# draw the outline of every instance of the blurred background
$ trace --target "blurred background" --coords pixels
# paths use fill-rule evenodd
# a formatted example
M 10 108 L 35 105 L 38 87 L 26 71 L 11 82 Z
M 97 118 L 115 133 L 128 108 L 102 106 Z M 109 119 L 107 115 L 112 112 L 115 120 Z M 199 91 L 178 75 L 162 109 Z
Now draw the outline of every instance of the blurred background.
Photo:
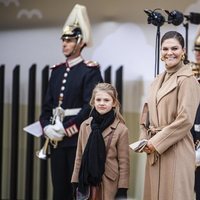
M 156 11 L 162 14 L 167 22 L 168 16 L 164 10 L 181 12 L 184 16 L 184 21 L 178 25 L 171 24 L 166 22 L 159 27 L 161 36 L 167 31 L 172 30 L 180 31 L 187 40 L 188 44 L 187 50 L 189 60 L 194 61 L 193 48 L 194 39 L 199 29 L 198 23 L 195 24 L 190 18 L 192 13 L 200 13 L 200 0 L 172 0 L 164 1 L 153 0 L 149 1 L 143 0 L 103 0 L 99 1 L 95 0 L 91 1 L 87 0 L 61 0 L 57 1 L 51 0 L 0 0 L 0 65 L 5 65 L 5 79 L 3 105 L 4 110 L 3 121 L 3 129 L 0 133 L 2 137 L 2 144 L 1 189 L 1 199 L 11 199 L 11 161 L 12 129 L 11 125 L 12 117 L 12 103 L 15 98 L 12 94 L 13 90 L 13 71 L 18 64 L 20 66 L 19 77 L 20 90 L 19 91 L 19 127 L 17 127 L 19 135 L 17 147 L 18 151 L 17 174 L 16 199 L 31 199 L 26 197 L 26 175 L 25 171 L 26 165 L 27 135 L 22 128 L 28 124 L 27 117 L 29 70 L 32 65 L 36 64 L 36 92 L 35 121 L 37 121 L 40 113 L 41 99 L 41 72 L 46 65 L 50 66 L 66 61 L 62 53 L 61 40 L 62 29 L 66 19 L 75 4 L 78 3 L 86 6 L 92 27 L 93 47 L 83 49 L 83 57 L 87 60 L 93 60 L 99 62 L 103 76 L 104 71 L 110 66 L 112 67 L 111 74 L 111 80 L 114 85 L 115 81 L 115 72 L 119 67 L 123 66 L 123 100 L 122 104 L 123 112 L 127 125 L 130 131 L 130 143 L 136 141 L 139 135 L 139 114 L 144 103 L 150 82 L 153 80 L 155 74 L 156 46 L 156 38 L 158 27 L 152 24 L 148 24 L 148 18 L 156 8 L 161 8 Z M 141 154 L 137 154 L 130 151 L 131 163 L 130 188 L 128 192 L 129 198 L 135 200 L 141 200 L 143 193 L 143 187 L 145 160 L 145 155 Z M 38 181 L 40 178 L 40 161 L 35 155 L 35 151 L 40 148 L 40 138 L 34 138 L 33 186 L 32 184 L 33 194 L 31 198 L 36 200 L 41 199 Z M 47 199 L 51 199 L 52 188 L 51 184 L 50 175 L 48 175 Z M 160 66 L 160 73 L 163 69 L 163 64 L 159 62 Z M 148 8 L 148 13 L 143 11 Z

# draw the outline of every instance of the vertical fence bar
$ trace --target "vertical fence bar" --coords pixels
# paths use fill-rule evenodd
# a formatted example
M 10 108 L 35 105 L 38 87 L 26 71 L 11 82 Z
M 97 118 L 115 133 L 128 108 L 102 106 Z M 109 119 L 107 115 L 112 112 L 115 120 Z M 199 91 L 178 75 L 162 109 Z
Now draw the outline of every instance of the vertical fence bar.
M 33 164 L 34 146 L 34 136 L 27 134 L 27 145 L 26 164 L 26 168 L 25 187 L 25 200 L 32 200 L 33 196 Z M 35 120 L 35 97 L 36 73 L 36 66 L 37 65 L 33 64 L 30 69 L 29 72 L 29 78 L 28 97 L 28 124 L 30 124 L 34 122 Z
M 41 158 L 40 165 L 40 176 L 39 193 L 39 199 L 42 200 L 47 200 L 47 177 L 48 171 L 47 164 L 48 164 L 47 160 L 42 160 Z M 48 85 L 49 75 L 49 66 L 46 66 L 42 71 L 42 93 L 41 98 L 42 96 L 41 102 L 41 106 L 44 102 L 44 101 Z M 41 137 L 41 142 L 40 140 L 41 148 L 42 148 L 44 144 L 45 140 L 45 138 L 43 137 Z
M 4 87 L 5 83 L 4 85 L 5 77 L 5 65 L 1 65 L 0 68 L 0 198 L 1 200 L 2 189 L 1 191 L 2 185 L 2 163 L 3 147 L 3 130 L 4 114 Z
M 120 104 L 123 105 L 123 67 L 121 66 L 117 69 L 116 74 L 116 79 L 115 86 L 117 90 L 118 94 L 118 97 Z M 121 113 L 122 111 L 122 106 L 121 107 Z
M 17 191 L 18 165 L 18 140 L 19 134 L 18 130 L 19 126 L 19 78 L 20 66 L 18 65 L 14 68 L 13 73 L 12 93 L 12 107 L 11 132 L 11 157 L 10 176 L 10 200 L 16 200 L 17 198 Z
M 111 81 L 111 66 L 109 66 L 104 72 L 104 82 L 107 83 L 111 83 L 112 79 Z

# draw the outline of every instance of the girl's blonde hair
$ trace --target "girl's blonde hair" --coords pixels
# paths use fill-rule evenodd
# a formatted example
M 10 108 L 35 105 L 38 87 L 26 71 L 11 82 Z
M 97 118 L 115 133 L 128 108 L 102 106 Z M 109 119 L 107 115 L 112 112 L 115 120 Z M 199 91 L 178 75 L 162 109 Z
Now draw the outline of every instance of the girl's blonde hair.
M 90 100 L 90 106 L 91 106 L 93 110 L 94 108 L 94 103 L 95 97 L 97 92 L 102 91 L 106 92 L 108 94 L 112 97 L 114 105 L 116 106 L 113 108 L 115 112 L 116 116 L 116 118 L 123 122 L 124 124 L 125 122 L 122 115 L 121 116 L 120 109 L 120 104 L 118 99 L 118 95 L 117 91 L 115 87 L 108 83 L 98 83 L 93 90 L 92 96 Z

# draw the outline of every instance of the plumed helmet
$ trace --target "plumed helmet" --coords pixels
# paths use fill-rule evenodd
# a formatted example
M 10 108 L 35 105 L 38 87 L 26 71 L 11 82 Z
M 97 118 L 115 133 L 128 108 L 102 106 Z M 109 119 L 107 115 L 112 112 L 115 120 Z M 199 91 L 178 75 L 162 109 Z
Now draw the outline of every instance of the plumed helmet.
M 87 46 L 91 46 L 92 44 L 91 33 L 91 29 L 89 20 L 86 7 L 82 5 L 76 4 L 69 15 L 64 25 L 62 34 L 61 38 L 64 39 L 72 38 L 76 38 L 83 41 Z
M 200 51 L 200 35 L 199 33 L 195 39 L 194 46 L 194 50 L 199 51 Z

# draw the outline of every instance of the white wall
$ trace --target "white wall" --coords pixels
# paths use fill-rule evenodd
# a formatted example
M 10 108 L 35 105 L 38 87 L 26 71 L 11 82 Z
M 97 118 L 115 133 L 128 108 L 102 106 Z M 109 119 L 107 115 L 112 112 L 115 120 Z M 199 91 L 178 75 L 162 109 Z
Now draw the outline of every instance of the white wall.
M 113 68 L 113 73 L 119 66 L 124 65 L 124 81 L 144 80 L 144 83 L 152 80 L 154 76 L 155 54 L 155 47 L 156 27 L 152 25 L 128 23 L 105 22 L 100 24 L 95 24 L 93 27 L 93 48 L 86 48 L 83 52 L 84 59 L 90 59 L 98 61 L 100 63 L 102 72 L 111 64 Z M 29 68 L 33 63 L 37 63 L 37 71 L 38 75 L 37 78 L 38 90 L 40 87 L 40 76 L 41 70 L 46 64 L 53 65 L 64 61 L 65 59 L 62 53 L 60 37 L 61 33 L 61 28 L 50 28 L 46 29 L 23 30 L 9 31 L 4 31 L 0 32 L 0 42 L 1 46 L 0 59 L 0 64 L 6 64 L 6 91 L 5 98 L 6 102 L 10 102 L 11 100 L 10 90 L 12 77 L 12 70 L 17 63 L 21 66 L 21 103 L 26 104 L 27 99 L 23 97 L 27 91 L 28 72 Z M 189 58 L 193 59 L 192 46 L 197 27 L 194 25 L 189 25 Z M 176 27 L 172 25 L 166 25 L 161 28 L 161 34 L 168 30 L 174 29 L 179 31 L 185 36 L 185 30 L 183 26 Z M 161 62 L 160 67 L 161 72 L 163 68 Z M 37 101 L 39 104 L 40 98 L 38 95 Z

